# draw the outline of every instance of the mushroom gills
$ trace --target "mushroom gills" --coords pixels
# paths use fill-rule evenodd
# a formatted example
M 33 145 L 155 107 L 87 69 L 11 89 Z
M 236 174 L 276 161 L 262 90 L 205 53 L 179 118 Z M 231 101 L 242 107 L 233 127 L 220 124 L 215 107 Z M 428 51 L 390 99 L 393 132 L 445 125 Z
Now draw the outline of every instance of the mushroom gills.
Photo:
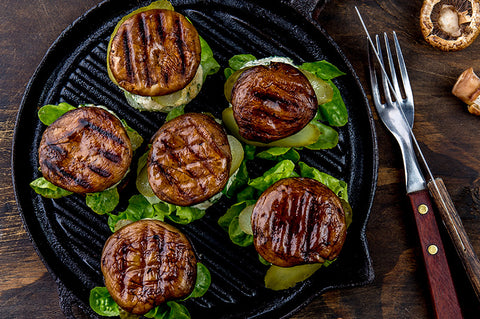
M 425 0 L 421 9 L 420 20 L 420 26 L 424 37 L 427 42 L 433 46 L 444 51 L 457 51 L 465 48 L 473 42 L 480 32 L 480 0 Z
M 460 24 L 459 13 L 456 11 L 454 6 L 450 5 L 443 5 L 440 11 L 438 22 L 438 25 L 442 31 L 446 32 L 450 36 L 454 37 L 458 37 L 461 35 Z

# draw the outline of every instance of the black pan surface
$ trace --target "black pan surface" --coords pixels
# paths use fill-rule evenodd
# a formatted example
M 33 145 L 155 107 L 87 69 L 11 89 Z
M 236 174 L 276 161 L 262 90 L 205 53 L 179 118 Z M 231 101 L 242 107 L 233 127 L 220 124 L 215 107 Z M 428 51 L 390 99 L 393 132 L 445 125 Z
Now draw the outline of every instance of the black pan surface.
M 357 286 L 371 282 L 374 276 L 365 236 L 365 230 L 375 192 L 377 172 L 377 150 L 376 137 L 367 98 L 352 67 L 333 41 L 312 17 L 312 10 L 324 6 L 322 1 L 290 2 L 240 0 L 186 0 L 172 2 L 177 10 L 188 17 L 211 46 L 222 70 L 208 79 L 199 96 L 186 107 L 186 111 L 210 112 L 218 117 L 227 105 L 223 95 L 223 69 L 232 55 L 249 52 L 259 58 L 274 55 L 291 57 L 297 63 L 326 59 L 348 74 L 334 80 L 341 91 L 349 112 L 349 123 L 339 129 L 340 141 L 336 149 L 320 151 L 302 151 L 302 160 L 348 183 L 350 202 L 353 208 L 354 220 L 348 232 L 346 243 L 337 261 L 296 287 L 280 292 L 274 292 L 263 288 L 263 278 L 266 268 L 258 262 L 257 255 L 252 247 L 240 248 L 231 243 L 226 233 L 218 226 L 217 221 L 231 203 L 224 199 L 209 210 L 204 218 L 181 228 L 191 239 L 201 260 L 212 272 L 212 286 L 205 296 L 187 301 L 186 305 L 194 318 L 274 318 L 287 317 L 327 289 Z M 99 264 L 101 251 L 106 238 L 111 234 L 106 222 L 107 217 L 94 214 L 86 206 L 83 197 L 76 195 L 57 200 L 46 199 L 34 193 L 29 186 L 30 181 L 39 177 L 37 150 L 44 127 L 38 120 L 37 109 L 44 105 L 65 101 L 73 105 L 88 103 L 104 105 L 116 112 L 148 140 L 165 120 L 163 114 L 137 112 L 127 105 L 120 90 L 109 81 L 105 63 L 108 40 L 118 20 L 133 9 L 147 5 L 151 1 L 107 0 L 92 9 L 65 30 L 49 50 L 33 76 L 27 88 L 18 114 L 14 137 L 12 161 L 14 186 L 18 207 L 25 226 L 40 256 L 59 287 L 61 306 L 67 318 L 77 318 L 79 310 L 91 318 L 99 317 L 88 307 L 89 290 L 96 286 L 104 286 Z M 123 200 L 116 211 L 122 211 L 134 190 L 130 185 L 120 193 Z M 269 167 L 258 165 L 258 173 Z

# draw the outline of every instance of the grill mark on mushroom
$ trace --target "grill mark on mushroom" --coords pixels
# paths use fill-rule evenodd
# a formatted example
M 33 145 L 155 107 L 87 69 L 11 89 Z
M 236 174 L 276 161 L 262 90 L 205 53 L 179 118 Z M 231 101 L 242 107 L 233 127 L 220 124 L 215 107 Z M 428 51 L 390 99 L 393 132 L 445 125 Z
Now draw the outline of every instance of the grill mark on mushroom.
M 264 101 L 264 102 L 269 103 L 276 105 L 281 105 L 280 108 L 289 108 L 293 106 L 293 105 L 292 101 L 284 98 L 280 95 L 272 93 L 273 92 L 263 91 L 257 91 L 257 90 L 252 93 L 254 97 Z M 278 117 L 280 116 L 277 114 L 271 114 Z
M 132 54 L 130 48 L 129 33 L 126 29 L 123 33 L 123 38 L 122 36 L 123 42 L 123 47 L 125 54 L 125 65 L 127 76 L 129 81 L 132 82 L 134 81 L 134 76 L 132 68 Z
M 314 180 L 306 178 L 287 178 L 274 184 L 263 193 L 255 205 L 252 215 L 252 225 L 255 248 L 262 257 L 273 264 L 283 267 L 288 267 L 306 263 L 322 262 L 326 259 L 334 260 L 342 248 L 346 233 L 345 217 L 341 203 L 337 196 L 324 185 Z
M 93 172 L 100 176 L 105 177 L 110 177 L 112 174 L 107 170 L 100 167 L 89 164 L 87 167 Z
M 119 119 L 102 108 L 92 107 L 81 107 L 66 113 L 48 127 L 43 134 L 39 149 L 39 159 L 42 175 L 50 182 L 64 189 L 77 193 L 85 193 L 98 192 L 106 189 L 120 181 L 126 173 L 130 164 L 132 155 L 132 147 L 124 126 Z
M 213 148 L 213 152 L 217 154 L 222 154 L 223 152 L 217 143 L 217 142 L 207 131 L 205 127 L 200 126 L 196 125 L 190 117 L 188 120 L 190 127 L 194 130 L 196 134 L 200 135 L 205 142 L 201 144 L 206 143 Z M 210 159 L 199 156 L 198 152 L 195 152 L 190 144 L 186 143 L 188 141 L 184 141 L 188 149 L 193 156 L 208 170 L 209 174 L 214 175 L 216 174 L 214 168 L 210 163 Z
M 196 74 L 200 64 L 201 54 L 200 40 L 197 31 L 189 21 L 182 15 L 173 11 L 158 9 L 153 9 L 136 14 L 124 21 L 119 27 L 116 34 L 112 35 L 108 57 L 111 74 L 120 87 L 132 93 L 145 96 L 159 96 L 169 94 L 182 89 L 190 83 Z M 128 32 L 129 37 L 123 36 L 123 43 L 120 47 L 120 37 Z
M 155 14 L 154 17 L 157 23 L 157 27 L 156 29 L 159 36 L 160 43 L 163 43 L 165 40 L 165 33 L 163 27 L 163 16 L 160 14 Z
M 263 142 L 272 142 L 294 134 L 304 128 L 315 116 L 318 107 L 317 99 L 313 88 L 304 74 L 294 67 L 288 64 L 277 62 L 273 62 L 268 65 L 261 65 L 249 68 L 240 74 L 232 89 L 231 101 L 234 117 L 239 129 L 239 135 L 248 140 Z
M 101 136 L 114 142 L 121 145 L 124 145 L 124 141 L 111 132 L 107 131 L 96 125 L 92 123 L 88 120 L 84 118 L 79 118 L 79 123 L 84 126 L 84 127 L 92 130 L 95 132 L 99 133 Z
M 45 144 L 47 145 L 46 146 L 53 151 L 59 155 L 59 156 L 64 157 L 67 155 L 67 151 L 64 148 L 60 147 L 59 143 L 53 143 L 49 142 Z
M 146 83 L 146 86 L 151 86 L 152 82 L 152 80 L 150 76 L 150 62 L 148 50 L 148 44 L 146 34 L 146 28 L 147 30 L 145 18 L 143 14 L 139 14 L 138 16 L 139 22 L 137 22 L 138 27 L 140 35 L 140 43 L 142 48 L 143 54 L 143 58 L 138 60 L 143 64 L 143 68 L 145 73 L 145 77 L 144 79 Z
M 155 160 L 154 159 L 153 163 L 158 169 L 161 175 L 162 174 L 163 175 L 170 186 L 171 187 L 175 188 L 176 192 L 180 193 L 181 197 L 187 195 L 181 187 L 180 188 L 179 181 L 168 171 L 173 168 L 164 165 Z M 170 196 L 160 188 L 159 188 L 155 190 L 160 193 L 165 197 L 171 198 L 170 197 Z M 173 198 L 169 200 L 176 200 Z
M 116 163 L 120 163 L 121 161 L 121 156 L 119 155 L 104 149 L 100 149 L 98 150 L 101 155 L 110 161 Z
M 73 176 L 73 175 L 57 165 L 48 160 L 45 160 L 41 162 L 50 170 L 56 173 L 59 177 L 70 181 L 86 189 L 92 188 L 91 187 L 90 183 L 87 181 L 78 177 Z
M 186 237 L 176 228 L 157 220 L 142 220 L 123 227 L 113 234 L 107 241 L 103 249 L 101 264 L 106 286 L 110 294 L 120 307 L 133 314 L 144 314 L 156 306 L 168 301 L 185 297 L 193 290 L 196 276 L 196 258 L 191 245 Z
M 224 129 L 209 116 L 201 114 L 187 113 L 168 122 L 161 127 L 154 137 L 148 161 L 148 172 L 149 182 L 155 194 L 162 200 L 178 205 L 187 206 L 204 201 L 222 190 L 228 179 L 229 175 L 231 156 L 227 138 Z
M 180 66 L 180 71 L 182 75 L 184 75 L 186 70 L 186 65 L 184 47 L 183 49 L 184 41 L 182 35 L 183 33 L 181 24 L 178 17 L 177 17 L 174 22 L 174 26 L 175 44 L 176 44 L 181 63 Z

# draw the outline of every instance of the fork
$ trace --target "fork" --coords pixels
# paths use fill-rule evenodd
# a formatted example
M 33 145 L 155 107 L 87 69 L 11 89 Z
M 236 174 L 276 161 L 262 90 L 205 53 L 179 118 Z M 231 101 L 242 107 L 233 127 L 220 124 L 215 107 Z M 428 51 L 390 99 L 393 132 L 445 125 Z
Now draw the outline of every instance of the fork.
M 396 74 L 394 61 L 391 52 L 387 34 L 384 32 L 385 49 L 389 66 L 391 81 L 388 77 L 383 60 L 381 45 L 379 36 L 375 36 L 376 46 L 372 43 L 372 48 L 368 47 L 368 58 L 373 101 L 380 119 L 397 140 L 401 150 L 405 170 L 406 190 L 413 209 L 419 239 L 435 313 L 437 318 L 463 318 L 440 235 L 433 211 L 433 206 L 430 200 L 426 182 L 416 156 L 415 149 L 420 150 L 412 131 L 414 111 L 413 95 L 406 67 L 396 33 L 393 31 L 394 44 L 398 63 L 397 67 L 400 71 L 402 86 L 405 98 L 401 94 L 401 89 Z M 378 57 L 383 90 L 383 103 L 373 61 L 373 56 Z

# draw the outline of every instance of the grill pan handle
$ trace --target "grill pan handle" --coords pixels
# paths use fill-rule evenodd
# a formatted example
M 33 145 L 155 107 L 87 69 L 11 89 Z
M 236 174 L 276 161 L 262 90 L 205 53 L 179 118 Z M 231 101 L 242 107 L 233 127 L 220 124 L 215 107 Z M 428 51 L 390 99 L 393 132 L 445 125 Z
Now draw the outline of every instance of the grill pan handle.
M 324 9 L 325 5 L 331 0 L 283 0 L 283 2 L 293 8 L 307 19 L 310 20 L 316 20 L 320 13 Z

